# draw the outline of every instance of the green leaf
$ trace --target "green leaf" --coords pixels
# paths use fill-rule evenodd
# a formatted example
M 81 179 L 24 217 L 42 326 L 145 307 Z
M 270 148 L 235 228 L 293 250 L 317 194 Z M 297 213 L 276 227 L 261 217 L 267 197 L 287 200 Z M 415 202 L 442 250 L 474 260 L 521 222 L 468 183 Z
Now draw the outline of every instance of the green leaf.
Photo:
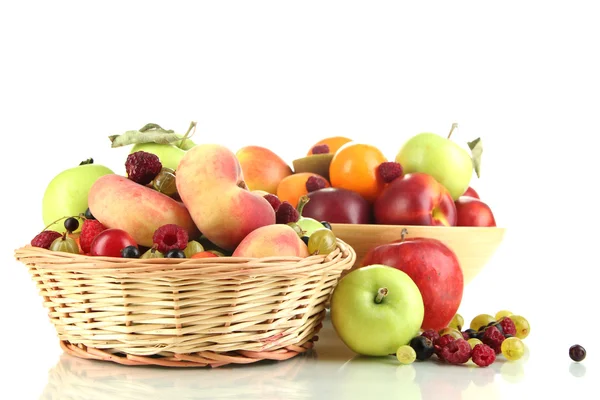
M 483 150 L 481 139 L 477 137 L 477 139 L 467 143 L 471 151 L 472 155 L 472 159 L 473 167 L 475 171 L 478 178 L 480 178 L 481 157 Z
M 149 123 L 140 129 L 127 131 L 120 135 L 113 135 L 109 136 L 112 148 L 120 147 L 132 144 L 145 143 L 169 144 L 181 140 L 181 137 L 172 130 L 166 130 L 157 124 Z

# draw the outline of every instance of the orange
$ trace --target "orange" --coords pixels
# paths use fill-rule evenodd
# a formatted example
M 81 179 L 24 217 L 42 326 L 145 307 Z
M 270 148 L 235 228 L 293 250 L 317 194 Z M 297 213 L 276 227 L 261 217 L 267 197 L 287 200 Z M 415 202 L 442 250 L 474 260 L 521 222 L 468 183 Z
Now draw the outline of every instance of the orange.
M 214 253 L 209 251 L 204 251 L 193 254 L 190 258 L 198 259 L 196 258 L 204 258 L 217 257 L 219 256 Z
M 384 187 L 384 183 L 379 177 L 377 169 L 380 164 L 388 160 L 381 151 L 375 146 L 363 143 L 349 142 L 341 147 L 336 153 L 333 158 L 330 165 L 330 182 L 333 187 L 342 188 L 354 191 L 358 193 L 371 203 L 375 200 Z
M 329 153 L 334 154 L 341 147 L 345 144 L 352 141 L 352 140 L 346 137 L 340 136 L 333 136 L 335 137 L 330 137 L 323 139 L 311 146 L 306 156 L 312 155 L 312 148 L 318 145 L 326 144 L 329 148 Z
M 296 208 L 300 198 L 308 193 L 306 186 L 306 183 L 309 177 L 316 176 L 323 178 L 326 183 L 326 187 L 331 187 L 330 183 L 320 175 L 308 172 L 300 172 L 287 176 L 281 180 L 277 188 L 277 196 L 281 202 L 286 201 L 290 203 L 295 208 Z

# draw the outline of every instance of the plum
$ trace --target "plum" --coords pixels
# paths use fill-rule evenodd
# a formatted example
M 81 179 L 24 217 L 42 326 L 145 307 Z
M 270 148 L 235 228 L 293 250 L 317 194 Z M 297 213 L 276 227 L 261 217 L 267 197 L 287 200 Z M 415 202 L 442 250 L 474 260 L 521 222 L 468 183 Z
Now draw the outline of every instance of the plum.
M 328 187 L 308 193 L 309 200 L 303 209 L 302 216 L 315 219 L 319 221 L 326 221 L 332 223 L 363 224 L 367 224 L 371 223 L 371 208 L 369 203 L 366 199 L 356 192 L 347 189 Z

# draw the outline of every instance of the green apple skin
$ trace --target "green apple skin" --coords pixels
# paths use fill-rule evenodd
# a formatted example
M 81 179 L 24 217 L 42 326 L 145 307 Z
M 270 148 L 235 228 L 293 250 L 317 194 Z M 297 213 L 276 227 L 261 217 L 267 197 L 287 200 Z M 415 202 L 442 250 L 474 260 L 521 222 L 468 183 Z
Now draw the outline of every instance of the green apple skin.
M 401 164 L 404 173 L 422 172 L 430 175 L 447 188 L 454 200 L 461 196 L 469 186 L 473 172 L 473 165 L 471 157 L 467 151 L 451 140 L 434 133 L 425 132 L 415 135 L 406 141 L 397 154 L 395 161 Z
M 412 338 L 418 334 L 424 318 L 424 303 L 419 289 L 410 276 L 402 271 L 385 265 L 374 264 L 353 270 L 341 279 L 333 292 L 330 304 L 330 314 L 332 325 L 340 339 L 355 353 L 366 356 L 387 356 L 395 353 L 400 346 L 408 344 Z M 378 304 L 375 299 L 380 288 L 387 288 L 389 294 Z
M 129 153 L 133 153 L 137 151 L 143 151 L 157 155 L 163 167 L 171 168 L 176 171 L 180 161 L 187 152 L 183 149 L 171 144 L 147 143 L 140 143 L 134 145 Z
M 45 190 L 42 201 L 42 216 L 45 227 L 50 225 L 47 229 L 65 233 L 64 220 L 53 223 L 55 221 L 63 217 L 77 216 L 85 212 L 88 207 L 88 194 L 95 181 L 102 176 L 115 173 L 109 168 L 99 164 L 86 164 L 70 168 L 59 173 L 50 181 Z M 79 218 L 80 226 L 76 232 L 80 231 L 82 222 Z

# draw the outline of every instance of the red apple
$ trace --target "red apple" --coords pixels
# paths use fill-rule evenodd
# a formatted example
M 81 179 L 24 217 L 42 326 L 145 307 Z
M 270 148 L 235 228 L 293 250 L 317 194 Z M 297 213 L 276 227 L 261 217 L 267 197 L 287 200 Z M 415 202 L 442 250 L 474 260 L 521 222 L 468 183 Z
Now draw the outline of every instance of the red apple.
M 456 225 L 456 208 L 453 200 L 448 190 L 430 175 L 423 173 L 410 173 L 394 180 L 383 190 L 374 203 L 374 217 L 377 224 L 406 225 L 452 226 Z
M 418 287 L 423 298 L 424 308 L 424 317 L 421 329 L 440 330 L 448 325 L 456 313 L 462 300 L 464 285 L 463 273 L 455 253 L 441 241 L 431 238 L 416 237 L 414 238 L 407 238 L 374 247 L 367 253 L 361 262 L 361 267 L 373 264 L 381 264 L 393 267 L 402 271 L 409 275 Z
M 309 200 L 302 210 L 302 216 L 314 219 L 318 221 L 326 221 L 330 223 L 363 224 L 367 224 L 371 223 L 371 208 L 369 202 L 358 193 L 344 188 L 332 188 L 330 187 L 316 190 L 308 193 Z
M 455 202 L 457 213 L 457 226 L 496 227 L 496 222 L 494 216 L 490 207 L 485 203 L 478 199 L 467 196 L 460 196 Z
M 478 199 L 480 199 L 480 197 L 478 193 L 473 188 L 469 186 L 465 192 L 462 196 L 469 196 Z

